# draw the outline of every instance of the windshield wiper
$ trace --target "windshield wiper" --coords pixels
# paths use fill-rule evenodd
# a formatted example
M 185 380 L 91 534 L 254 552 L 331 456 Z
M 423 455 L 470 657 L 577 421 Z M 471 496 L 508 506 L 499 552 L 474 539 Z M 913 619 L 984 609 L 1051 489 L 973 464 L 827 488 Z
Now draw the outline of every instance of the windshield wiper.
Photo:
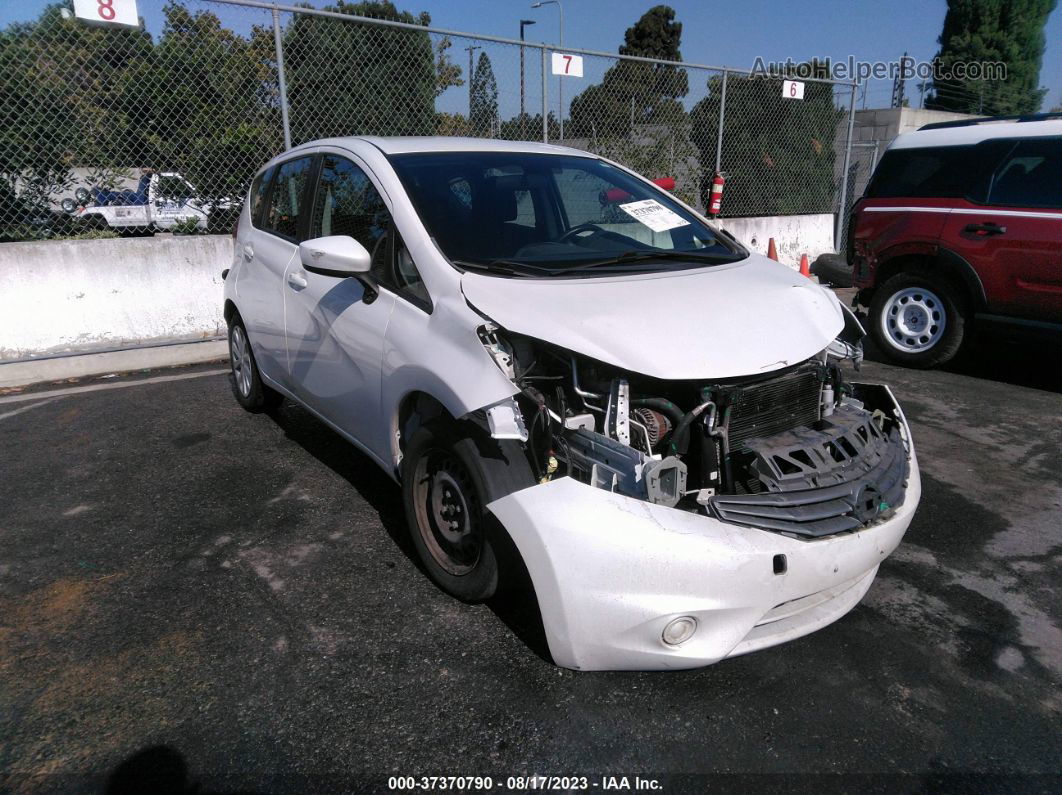
M 452 263 L 462 268 L 487 272 L 529 276 L 546 275 L 556 275 L 560 270 L 512 260 L 498 259 L 485 263 L 472 262 L 454 259 Z
M 651 260 L 678 260 L 718 264 L 737 261 L 743 258 L 737 254 L 710 254 L 693 251 L 669 250 L 631 250 L 603 259 L 582 263 L 564 269 L 564 272 L 579 271 L 607 266 L 621 265 Z

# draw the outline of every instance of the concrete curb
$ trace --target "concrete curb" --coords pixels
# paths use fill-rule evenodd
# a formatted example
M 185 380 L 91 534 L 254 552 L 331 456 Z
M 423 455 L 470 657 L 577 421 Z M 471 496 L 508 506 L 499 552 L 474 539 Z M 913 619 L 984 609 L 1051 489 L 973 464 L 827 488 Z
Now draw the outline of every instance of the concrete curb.
M 0 387 L 23 386 L 36 383 L 103 374 L 199 363 L 225 359 L 228 355 L 228 345 L 226 340 L 218 340 L 168 345 L 36 360 L 0 363 Z

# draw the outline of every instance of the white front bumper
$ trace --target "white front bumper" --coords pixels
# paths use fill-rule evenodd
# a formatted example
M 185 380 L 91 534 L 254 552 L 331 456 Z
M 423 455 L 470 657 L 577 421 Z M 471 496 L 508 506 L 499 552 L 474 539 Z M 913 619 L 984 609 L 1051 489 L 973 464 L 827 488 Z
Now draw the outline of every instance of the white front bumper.
M 527 488 L 487 505 L 504 525 L 520 552 L 533 581 L 551 654 L 558 665 L 579 670 L 646 670 L 694 668 L 794 639 L 827 625 L 853 608 L 867 591 L 882 560 L 896 548 L 911 521 L 922 491 L 914 449 L 905 500 L 890 518 L 860 530 L 816 540 L 800 540 L 622 496 L 566 478 Z M 694 637 L 679 646 L 667 646 L 660 637 L 669 620 L 692 615 L 699 623 Z M 785 573 L 775 574 L 775 556 L 785 555 Z

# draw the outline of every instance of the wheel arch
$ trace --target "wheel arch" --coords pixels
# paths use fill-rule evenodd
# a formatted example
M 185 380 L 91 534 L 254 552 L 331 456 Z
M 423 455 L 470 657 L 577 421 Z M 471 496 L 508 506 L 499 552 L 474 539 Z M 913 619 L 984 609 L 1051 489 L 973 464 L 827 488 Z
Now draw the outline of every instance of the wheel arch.
M 227 324 L 231 324 L 234 317 L 240 317 L 240 314 L 233 299 L 226 298 L 223 310 L 223 316 Z
M 906 253 L 890 258 L 877 267 L 875 274 L 874 290 L 860 294 L 860 304 L 869 305 L 874 293 L 891 278 L 902 272 L 915 272 L 934 279 L 940 280 L 958 290 L 974 311 L 980 311 L 986 307 L 987 301 L 985 290 L 978 274 L 969 262 L 960 255 L 948 249 L 940 248 L 934 253 Z

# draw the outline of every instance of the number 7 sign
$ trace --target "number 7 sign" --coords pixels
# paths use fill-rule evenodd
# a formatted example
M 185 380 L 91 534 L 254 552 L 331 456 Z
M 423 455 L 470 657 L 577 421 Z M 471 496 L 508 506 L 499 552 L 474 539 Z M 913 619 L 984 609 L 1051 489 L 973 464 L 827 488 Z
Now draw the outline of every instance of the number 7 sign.
M 556 75 L 572 77 L 583 77 L 583 60 L 582 56 L 553 52 L 551 55 L 552 74 Z
M 139 28 L 139 18 L 136 5 L 136 0 L 74 0 L 74 11 L 77 18 L 89 24 L 124 27 Z

